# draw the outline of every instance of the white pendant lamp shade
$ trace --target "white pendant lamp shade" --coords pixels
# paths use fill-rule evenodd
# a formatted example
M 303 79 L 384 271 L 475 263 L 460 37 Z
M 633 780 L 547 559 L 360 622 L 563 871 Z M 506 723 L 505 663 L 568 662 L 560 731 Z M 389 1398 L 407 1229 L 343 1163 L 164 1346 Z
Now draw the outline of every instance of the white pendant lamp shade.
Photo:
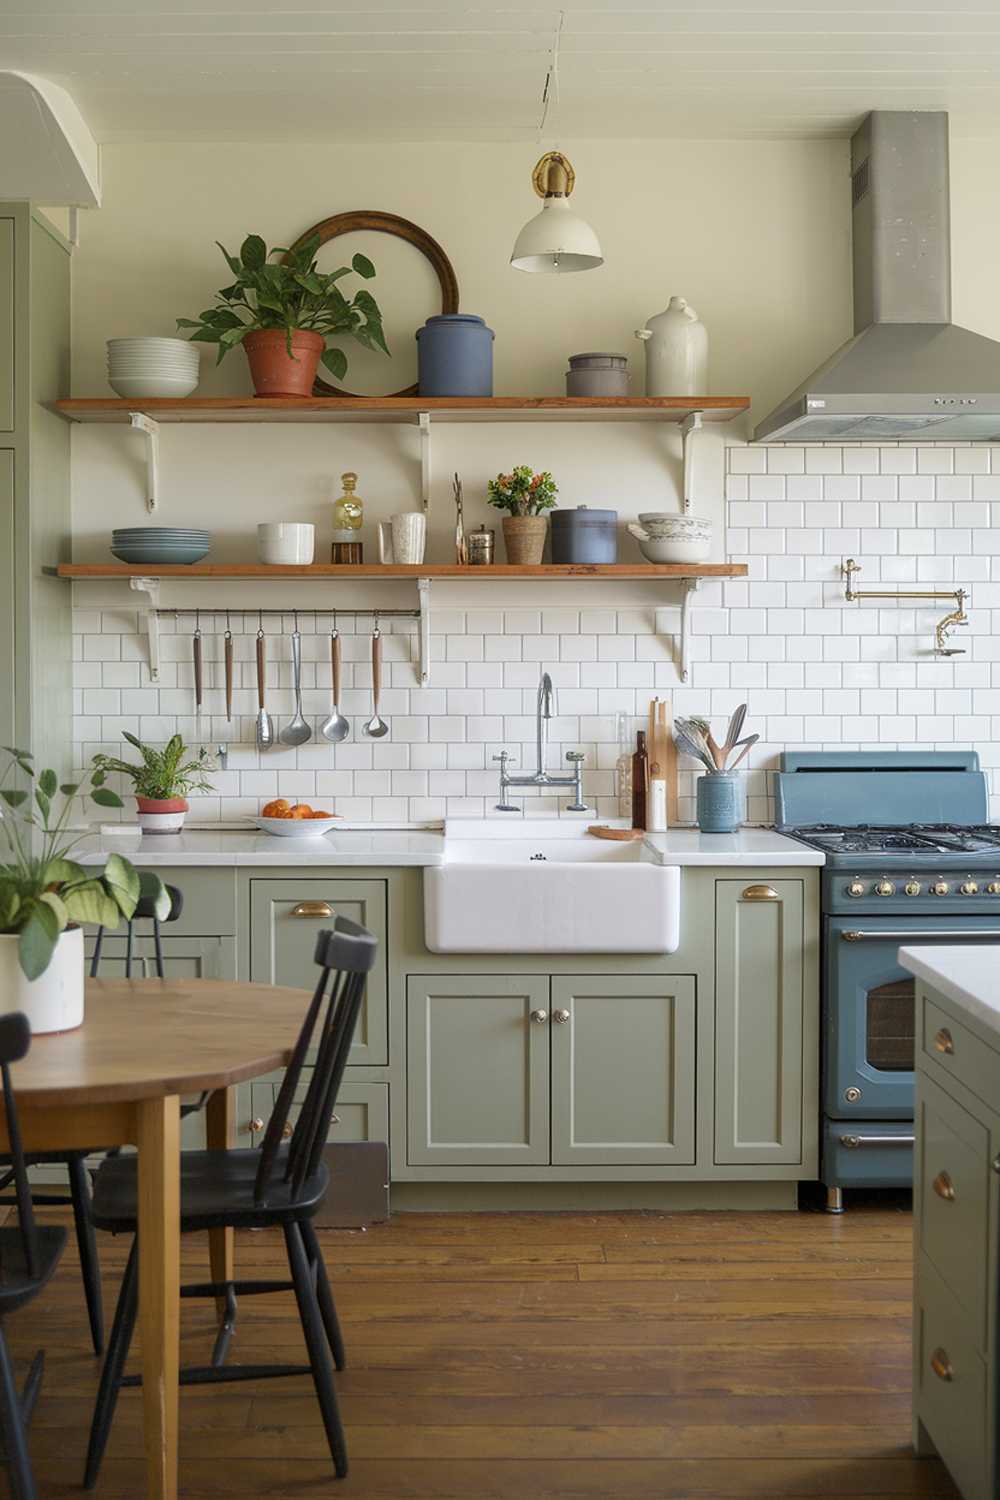
M 514 268 L 528 272 L 566 273 L 591 269 L 604 264 L 601 248 L 593 228 L 570 208 L 568 199 L 575 179 L 570 163 L 558 153 L 547 153 L 534 168 L 533 181 L 536 190 L 544 199 L 544 207 L 521 230 L 515 243 L 510 262 Z

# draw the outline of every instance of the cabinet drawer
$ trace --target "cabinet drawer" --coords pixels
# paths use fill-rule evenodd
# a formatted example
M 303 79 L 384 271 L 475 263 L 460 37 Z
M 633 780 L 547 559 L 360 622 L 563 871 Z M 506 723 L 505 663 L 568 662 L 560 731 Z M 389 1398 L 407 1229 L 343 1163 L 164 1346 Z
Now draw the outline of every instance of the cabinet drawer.
M 989 1459 L 988 1437 L 989 1427 L 987 1370 L 973 1340 L 964 1332 L 957 1304 L 924 1259 L 918 1267 L 918 1296 L 916 1305 L 914 1394 L 916 1411 L 965 1500 L 986 1500 Z
M 942 1081 L 946 1078 L 955 1079 L 992 1107 L 1000 1094 L 1000 1053 L 994 1051 L 963 1025 L 941 1009 L 925 992 L 920 992 L 921 1038 L 922 1061 L 926 1072 Z
M 927 1080 L 921 1080 L 918 1096 L 921 1173 L 918 1233 L 919 1243 L 965 1315 L 968 1333 L 978 1348 L 985 1349 L 988 1329 L 988 1283 L 991 1176 L 988 1131 L 942 1091 Z
M 316 935 L 322 929 L 331 927 L 337 913 L 362 925 L 373 933 L 379 946 L 376 964 L 368 977 L 349 1062 L 354 1065 L 383 1066 L 388 1063 L 388 960 L 386 948 L 387 900 L 386 881 L 315 877 L 289 879 L 251 880 L 251 978 L 254 982 L 314 990 L 319 972 L 313 958 Z
M 388 1141 L 389 1114 L 388 1085 L 383 1083 L 345 1084 L 341 1088 L 327 1136 L 329 1142 Z M 237 1128 L 241 1142 L 259 1146 L 276 1100 L 280 1083 L 255 1080 L 249 1090 L 250 1118 L 239 1120 Z M 309 1080 L 304 1076 L 296 1092 L 289 1113 L 289 1123 L 294 1125 L 307 1092 Z

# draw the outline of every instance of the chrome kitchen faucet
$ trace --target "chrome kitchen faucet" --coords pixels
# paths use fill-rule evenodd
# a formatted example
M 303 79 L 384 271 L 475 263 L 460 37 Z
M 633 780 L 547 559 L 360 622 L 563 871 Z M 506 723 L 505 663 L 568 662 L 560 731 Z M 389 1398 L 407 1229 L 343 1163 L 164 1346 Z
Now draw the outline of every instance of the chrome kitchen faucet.
M 543 671 L 538 687 L 536 703 L 536 731 L 537 769 L 532 775 L 510 776 L 506 768 L 511 758 L 506 749 L 492 759 L 500 764 L 500 797 L 495 810 L 502 812 L 519 812 L 523 810 L 507 801 L 507 789 L 519 787 L 549 788 L 569 786 L 574 787 L 574 800 L 566 806 L 568 811 L 583 812 L 591 810 L 583 800 L 582 787 L 583 752 L 568 751 L 564 759 L 573 766 L 572 774 L 561 776 L 550 775 L 545 768 L 548 752 L 549 722 L 557 713 L 555 692 L 550 675 Z

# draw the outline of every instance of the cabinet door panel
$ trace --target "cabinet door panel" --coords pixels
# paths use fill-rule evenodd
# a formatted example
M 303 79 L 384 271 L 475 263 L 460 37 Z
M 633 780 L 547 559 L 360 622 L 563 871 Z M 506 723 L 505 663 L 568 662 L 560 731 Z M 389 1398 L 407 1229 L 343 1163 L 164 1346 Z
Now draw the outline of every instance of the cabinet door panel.
M 803 1007 L 804 1001 L 804 900 L 801 880 L 776 880 L 765 885 L 728 879 L 716 881 L 716 1061 L 715 1162 L 722 1164 L 796 1163 L 802 1156 Z
M 335 913 L 360 923 L 375 934 L 379 950 L 376 965 L 369 976 L 349 1060 L 350 1064 L 384 1066 L 388 1061 L 386 917 L 386 885 L 384 881 L 318 877 L 251 881 L 251 979 L 256 982 L 314 990 L 318 975 L 313 956 L 317 932 L 331 926 Z
M 15 295 L 15 224 L 13 218 L 0 218 L 0 433 L 10 433 L 14 430 L 15 348 L 14 323 Z
M 12 450 L 0 450 L 0 724 L 1 744 L 15 744 L 15 603 L 14 550 L 14 454 Z M 2 297 L 2 280 L 0 280 L 0 297 Z
M 590 976 L 552 979 L 552 1162 L 558 1165 L 590 1164 L 687 1165 L 695 1162 L 695 1099 L 696 1021 L 694 977 L 693 976 Z
M 546 976 L 447 975 L 409 977 L 407 997 L 407 1088 L 408 1160 L 413 1164 L 547 1164 L 549 1160 L 549 1024 L 532 1022 L 531 1012 L 548 1010 L 549 983 Z
M 170 937 L 162 939 L 165 975 L 169 979 L 236 979 L 235 939 L 230 937 Z M 104 936 L 98 977 L 119 979 L 125 977 L 126 938 L 112 934 Z M 132 978 L 155 978 L 155 951 L 152 937 L 136 935 L 133 942 Z M 93 953 L 94 937 L 89 935 L 84 943 L 88 963 Z

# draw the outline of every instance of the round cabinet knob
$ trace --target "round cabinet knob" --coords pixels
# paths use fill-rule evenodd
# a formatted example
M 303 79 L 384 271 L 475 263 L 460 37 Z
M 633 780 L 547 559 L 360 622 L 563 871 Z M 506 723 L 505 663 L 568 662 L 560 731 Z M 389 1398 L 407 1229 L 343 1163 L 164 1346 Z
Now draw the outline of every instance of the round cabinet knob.
M 291 1137 L 293 1133 L 293 1126 L 291 1122 L 286 1122 L 282 1129 L 282 1138 L 287 1139 Z
M 994 896 L 1000 895 L 1000 880 L 992 880 L 987 886 L 987 893 Z
M 953 1038 L 948 1028 L 942 1027 L 936 1032 L 933 1044 L 936 1051 L 941 1054 L 946 1055 L 954 1055 L 955 1050 Z
M 896 887 L 894 883 L 887 879 L 883 878 L 875 885 L 875 892 L 878 897 L 889 897 L 894 895 L 896 891 Z
M 851 897 L 862 897 L 865 893 L 865 886 L 863 882 L 858 879 L 854 879 L 847 886 L 847 894 Z
M 531 1010 L 530 1017 L 532 1023 L 539 1025 L 544 1024 L 548 1018 L 548 1012 L 544 1009 Z
M 553 1012 L 553 1018 L 556 1023 L 560 1024 L 564 1024 L 570 1021 L 571 1017 L 570 1011 L 566 1009 L 558 1009 Z
M 935 896 L 940 897 L 948 895 L 950 890 L 949 882 L 943 880 L 939 880 L 932 883 L 929 888 L 931 894 Z
M 975 896 L 979 891 L 978 883 L 974 880 L 969 879 L 963 882 L 960 886 L 960 893 L 964 896 Z
M 914 897 L 919 895 L 921 891 L 921 887 L 918 881 L 914 880 L 909 880 L 904 887 L 905 894 L 910 897 Z

